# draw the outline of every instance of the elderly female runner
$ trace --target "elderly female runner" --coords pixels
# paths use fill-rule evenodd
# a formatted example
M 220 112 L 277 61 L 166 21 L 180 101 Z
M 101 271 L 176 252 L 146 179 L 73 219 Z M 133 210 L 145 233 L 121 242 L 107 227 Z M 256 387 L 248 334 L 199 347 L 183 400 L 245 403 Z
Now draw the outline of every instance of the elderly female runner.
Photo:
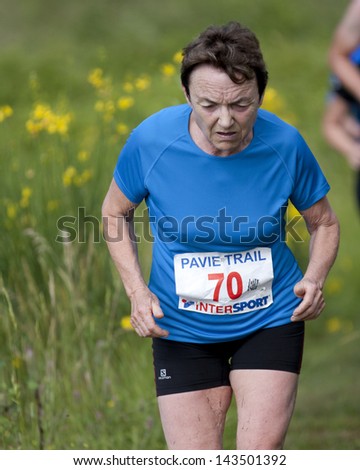
M 325 279 L 336 257 L 339 234 L 338 223 L 326 196 L 329 186 L 312 153 L 298 131 L 271 113 L 260 109 L 268 77 L 258 40 L 250 30 L 235 21 L 222 26 L 210 26 L 184 49 L 181 80 L 187 103 L 161 110 L 144 121 L 132 132 L 119 157 L 111 184 L 103 204 L 103 215 L 106 220 L 108 246 L 131 303 L 131 322 L 138 336 L 152 338 L 156 387 L 161 420 L 169 449 L 221 449 L 226 415 L 234 393 L 238 412 L 237 445 L 239 449 L 282 449 L 294 406 L 302 357 L 305 321 L 317 318 L 325 306 L 322 291 Z M 309 261 L 304 275 L 285 242 L 283 219 L 289 199 L 304 217 L 311 237 Z M 145 198 L 154 237 L 152 265 L 149 285 L 144 281 L 133 236 L 133 211 Z

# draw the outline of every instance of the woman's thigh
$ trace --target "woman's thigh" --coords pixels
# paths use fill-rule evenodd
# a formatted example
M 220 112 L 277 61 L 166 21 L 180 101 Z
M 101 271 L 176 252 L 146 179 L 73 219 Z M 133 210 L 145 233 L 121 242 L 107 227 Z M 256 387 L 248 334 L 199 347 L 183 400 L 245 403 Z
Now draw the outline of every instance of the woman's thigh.
M 237 447 L 241 449 L 279 449 L 283 447 L 286 434 L 295 404 L 298 376 L 300 372 L 303 352 L 304 334 L 304 322 L 296 322 L 277 327 L 260 330 L 246 339 L 234 354 L 232 358 L 230 381 L 236 399 L 238 414 Z
M 177 450 L 221 449 L 226 414 L 230 405 L 232 393 L 230 386 L 221 386 L 208 389 L 158 396 L 158 402 L 161 420 L 164 433 L 168 448 L 173 450 Z
M 238 420 L 237 437 L 237 449 L 282 449 L 295 404 L 298 380 L 298 374 L 291 372 L 276 370 L 233 370 L 230 375 L 231 385 L 236 399 Z

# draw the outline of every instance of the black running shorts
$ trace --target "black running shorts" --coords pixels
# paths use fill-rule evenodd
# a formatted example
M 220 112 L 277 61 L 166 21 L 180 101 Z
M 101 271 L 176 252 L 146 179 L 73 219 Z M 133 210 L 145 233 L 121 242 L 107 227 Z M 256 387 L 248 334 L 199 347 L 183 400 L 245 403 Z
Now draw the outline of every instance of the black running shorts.
M 262 369 L 288 371 L 298 374 L 300 373 L 302 359 L 304 338 L 304 322 L 293 322 L 282 326 L 262 329 L 244 338 L 238 340 L 227 342 L 203 344 L 172 341 L 159 338 L 153 338 L 153 350 L 155 377 L 157 396 L 212 388 L 226 385 L 230 385 L 229 376 L 231 370 L 244 369 Z

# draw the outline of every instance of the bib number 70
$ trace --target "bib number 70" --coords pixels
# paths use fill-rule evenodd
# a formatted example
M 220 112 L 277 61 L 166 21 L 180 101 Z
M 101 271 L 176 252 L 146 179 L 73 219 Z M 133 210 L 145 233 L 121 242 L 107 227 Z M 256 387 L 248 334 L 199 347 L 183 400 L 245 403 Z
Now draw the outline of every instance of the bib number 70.
M 226 280 L 226 286 L 228 297 L 233 300 L 237 299 L 242 295 L 243 291 L 243 284 L 241 275 L 238 272 L 234 271 L 228 274 Z M 220 294 L 220 290 L 225 279 L 225 273 L 212 273 L 208 275 L 208 280 L 212 280 L 217 281 L 214 291 L 213 297 L 213 301 L 219 301 Z

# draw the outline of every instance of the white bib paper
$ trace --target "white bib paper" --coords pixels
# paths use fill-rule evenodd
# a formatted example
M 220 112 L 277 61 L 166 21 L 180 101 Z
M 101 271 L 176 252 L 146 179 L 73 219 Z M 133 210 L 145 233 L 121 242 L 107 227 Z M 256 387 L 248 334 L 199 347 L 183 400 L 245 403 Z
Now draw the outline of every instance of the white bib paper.
M 260 247 L 251 250 L 235 253 L 224 253 L 216 252 L 179 254 L 174 257 L 174 265 L 176 289 L 176 293 L 179 297 L 179 309 L 188 310 L 208 314 L 239 314 L 256 310 L 270 306 L 273 302 L 272 290 L 273 268 L 271 248 Z

